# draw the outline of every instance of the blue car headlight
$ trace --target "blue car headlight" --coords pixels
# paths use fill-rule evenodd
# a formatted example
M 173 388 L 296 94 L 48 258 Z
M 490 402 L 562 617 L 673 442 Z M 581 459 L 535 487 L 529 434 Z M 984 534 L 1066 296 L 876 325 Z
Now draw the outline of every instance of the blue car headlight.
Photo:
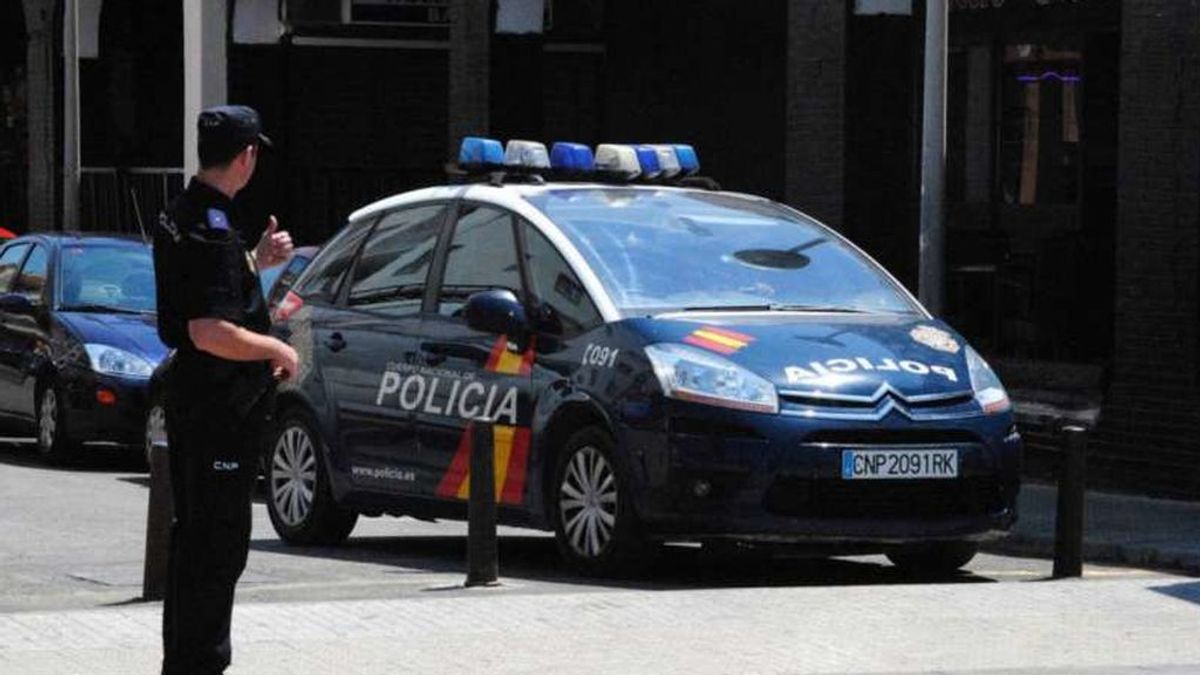
M 141 378 L 150 378 L 155 366 L 147 360 L 137 355 L 121 349 L 107 345 L 90 343 L 84 345 L 93 370 L 99 373 L 124 377 Z
M 1005 412 L 1011 408 L 1011 404 L 1005 389 L 997 376 L 988 364 L 975 350 L 968 346 L 966 350 L 966 357 L 970 379 L 975 398 L 982 408 L 985 414 L 995 414 Z
M 779 409 L 777 393 L 774 386 L 762 377 L 724 358 L 699 349 L 676 343 L 661 343 L 645 347 L 645 352 L 663 389 L 664 395 L 677 399 L 748 411 L 777 413 Z

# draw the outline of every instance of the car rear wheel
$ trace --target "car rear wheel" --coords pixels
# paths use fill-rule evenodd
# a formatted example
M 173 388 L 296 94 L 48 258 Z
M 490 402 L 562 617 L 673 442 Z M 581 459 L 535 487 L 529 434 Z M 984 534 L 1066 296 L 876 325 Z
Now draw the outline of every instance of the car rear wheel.
M 586 573 L 607 576 L 631 574 L 649 564 L 654 549 L 646 541 L 628 495 L 627 481 L 613 459 L 615 446 L 610 436 L 599 428 L 591 427 L 581 430 L 570 437 L 560 453 L 555 476 L 554 500 L 556 543 L 563 558 L 570 564 Z
M 307 416 L 298 411 L 289 411 L 282 416 L 269 439 L 267 470 L 268 511 L 273 527 L 284 542 L 295 544 L 339 544 L 348 537 L 357 520 L 358 513 L 339 507 L 333 500 L 321 452 L 321 440 Z
M 906 547 L 887 552 L 887 556 L 892 563 L 905 573 L 923 577 L 950 577 L 971 561 L 978 551 L 978 544 L 971 542 L 937 542 Z
M 50 382 L 41 387 L 37 408 L 37 448 L 43 459 L 51 464 L 62 464 L 74 459 L 76 452 L 75 444 L 70 439 L 63 410 L 62 399 L 56 387 Z

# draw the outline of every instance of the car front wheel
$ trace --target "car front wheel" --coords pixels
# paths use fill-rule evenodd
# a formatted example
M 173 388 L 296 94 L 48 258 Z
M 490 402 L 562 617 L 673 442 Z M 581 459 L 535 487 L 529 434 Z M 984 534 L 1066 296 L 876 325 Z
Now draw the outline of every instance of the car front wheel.
M 584 428 L 570 437 L 558 456 L 554 495 L 556 542 L 562 556 L 570 564 L 586 573 L 606 576 L 631 574 L 641 570 L 649 563 L 654 549 L 645 539 L 628 495 L 628 486 L 619 468 L 613 461 L 615 446 L 610 436 L 599 428 Z
M 63 464 L 75 458 L 75 447 L 69 436 L 61 398 L 57 389 L 52 383 L 47 383 L 41 389 L 37 409 L 37 446 L 40 455 L 50 464 Z
M 348 537 L 357 520 L 357 513 L 340 507 L 333 500 L 321 453 L 321 441 L 308 417 L 296 410 L 283 414 L 271 436 L 267 451 L 267 472 L 268 510 L 273 527 L 284 542 L 295 544 L 339 544 Z

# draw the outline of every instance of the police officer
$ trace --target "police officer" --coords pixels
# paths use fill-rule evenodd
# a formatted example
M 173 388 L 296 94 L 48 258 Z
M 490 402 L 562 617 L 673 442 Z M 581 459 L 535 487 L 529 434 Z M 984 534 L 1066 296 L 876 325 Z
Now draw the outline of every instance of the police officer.
M 258 113 L 245 106 L 223 106 L 203 110 L 198 117 L 198 151 L 201 169 L 160 220 L 153 239 L 160 338 L 177 353 L 166 377 L 166 406 L 174 512 L 167 586 L 163 608 L 164 674 L 222 673 L 231 660 L 230 625 L 235 585 L 246 563 L 251 521 L 251 493 L 257 474 L 257 444 L 276 381 L 297 372 L 297 352 L 268 334 L 269 320 L 256 270 L 284 262 L 292 249 L 291 239 L 272 216 L 253 253 L 247 250 L 243 238 L 245 223 L 232 199 L 251 179 L 260 150 L 271 143 L 261 132 Z

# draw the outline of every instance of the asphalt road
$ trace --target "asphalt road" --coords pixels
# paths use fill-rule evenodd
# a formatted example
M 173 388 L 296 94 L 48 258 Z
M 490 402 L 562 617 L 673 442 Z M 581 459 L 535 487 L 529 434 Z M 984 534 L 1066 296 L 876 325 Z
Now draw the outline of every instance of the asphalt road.
M 79 609 L 139 602 L 141 594 L 148 482 L 144 467 L 132 453 L 98 452 L 79 465 L 63 469 L 45 467 L 36 459 L 31 446 L 0 442 L 0 567 L 0 611 Z M 430 523 L 407 518 L 362 518 L 347 543 L 338 547 L 290 547 L 274 535 L 261 497 L 256 501 L 250 558 L 239 588 L 239 601 L 302 601 L 401 597 L 462 585 L 465 569 L 465 523 L 449 522 Z M 500 552 L 501 576 L 515 592 L 589 592 L 620 589 L 700 589 L 822 586 L 920 583 L 897 572 L 882 556 L 824 559 L 778 556 L 765 559 L 751 555 L 715 556 L 696 547 L 670 547 L 645 576 L 631 582 L 581 578 L 561 565 L 549 533 L 501 527 Z M 1020 582 L 1047 578 L 1051 569 L 1047 560 L 980 555 L 954 583 Z M 1088 567 L 1088 578 L 1120 578 L 1153 575 L 1138 569 Z
M 1087 566 L 1083 580 L 1045 582 L 1051 567 L 1047 560 L 981 555 L 958 578 L 936 585 L 904 577 L 881 557 L 806 559 L 795 557 L 716 556 L 694 547 L 672 547 L 643 579 L 621 582 L 582 578 L 561 567 L 549 535 L 517 528 L 501 531 L 501 587 L 464 590 L 465 525 L 387 518 L 362 520 L 344 547 L 292 549 L 277 540 L 259 501 L 250 558 L 235 611 L 235 672 L 261 675 L 338 672 L 657 673 L 798 672 L 1200 673 L 1200 581 L 1137 569 Z M 140 600 L 148 483 L 146 473 L 134 455 L 104 454 L 69 469 L 45 468 L 26 445 L 0 444 L 0 673 L 102 675 L 157 671 L 161 607 Z

